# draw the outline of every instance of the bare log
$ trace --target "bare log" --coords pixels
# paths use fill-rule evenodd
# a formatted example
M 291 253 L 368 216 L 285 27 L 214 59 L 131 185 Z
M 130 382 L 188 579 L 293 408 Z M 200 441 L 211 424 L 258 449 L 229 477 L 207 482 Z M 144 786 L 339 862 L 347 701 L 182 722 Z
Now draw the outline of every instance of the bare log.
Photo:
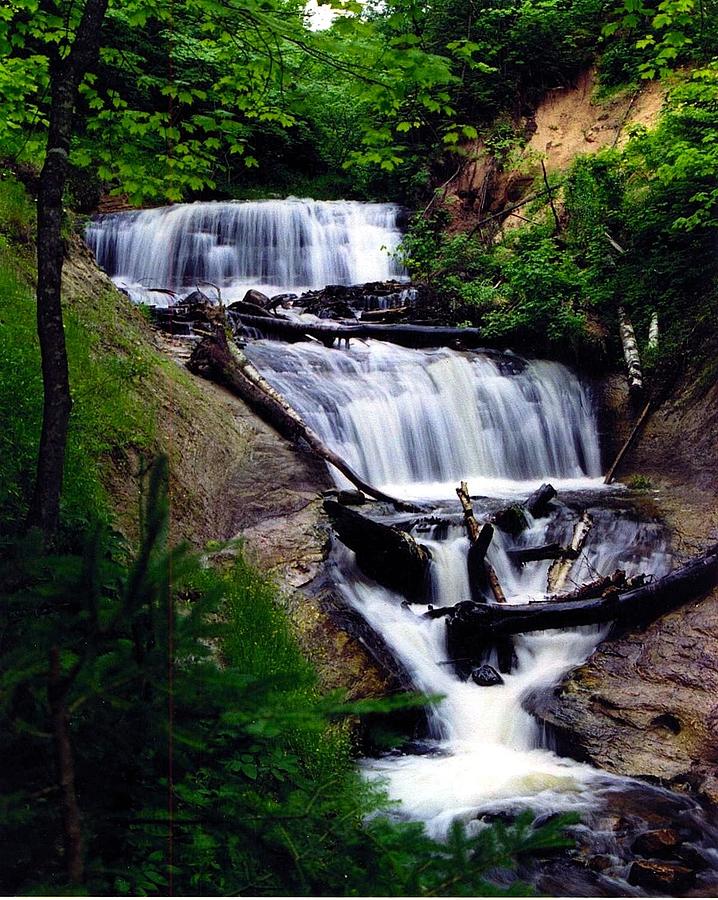
M 629 389 L 630 395 L 639 395 L 643 389 L 643 382 L 641 365 L 635 333 L 632 325 L 626 314 L 624 307 L 619 305 L 618 311 L 620 335 L 626 364 Z
M 384 309 L 371 310 L 363 311 L 361 317 L 361 322 L 377 322 L 392 321 L 400 318 L 408 313 L 410 309 L 409 305 L 408 306 L 392 307 Z
M 549 544 L 532 547 L 518 548 L 512 548 L 507 551 L 507 554 L 512 561 L 522 565 L 526 562 L 550 559 L 556 559 L 565 554 L 566 550 L 563 546 L 558 543 L 551 543 Z
M 465 524 L 470 541 L 473 545 L 477 541 L 480 531 L 480 526 L 474 515 L 473 508 L 468 490 L 468 486 L 466 482 L 462 481 L 459 488 L 456 488 L 456 492 L 461 504 L 463 511 Z
M 550 602 L 568 602 L 604 596 L 607 591 L 627 588 L 628 584 L 624 570 L 617 570 L 608 576 L 600 576 L 570 591 L 548 598 Z M 630 586 L 639 586 L 632 578 Z
M 485 575 L 494 597 L 497 603 L 506 603 L 506 598 L 494 569 L 486 557 L 486 553 L 493 535 L 493 527 L 487 523 L 481 528 L 474 515 L 467 483 L 462 481 L 456 492 L 461 503 L 464 514 L 464 519 L 471 546 L 467 560 L 470 582 L 472 586 L 472 593 L 481 582 L 481 573 L 482 563 Z
M 369 485 L 340 457 L 324 444 L 318 436 L 286 401 L 261 375 L 237 346 L 228 340 L 223 329 L 219 328 L 212 334 L 207 336 L 195 347 L 187 366 L 193 373 L 203 375 L 226 386 L 239 396 L 282 435 L 292 441 L 303 440 L 317 456 L 333 465 L 360 490 L 376 499 L 390 503 L 398 509 L 415 512 L 418 507 L 403 502 Z
M 617 471 L 622 463 L 626 455 L 633 445 L 640 434 L 653 408 L 653 399 L 650 399 L 646 404 L 627 439 L 621 448 L 614 462 L 608 471 L 604 479 L 604 484 L 609 484 L 613 482 Z
M 564 584 L 571 570 L 573 563 L 578 557 L 583 547 L 592 526 L 592 519 L 588 513 L 584 512 L 575 527 L 570 546 L 562 555 L 553 562 L 549 569 L 547 579 L 547 589 L 549 593 L 557 593 Z
M 476 642 L 483 646 L 488 639 L 534 631 L 565 628 L 614 622 L 619 626 L 645 625 L 671 610 L 699 598 L 718 585 L 718 543 L 700 556 L 661 578 L 623 593 L 611 593 L 606 597 L 575 601 L 534 603 L 504 606 L 481 604 L 465 601 L 456 605 L 447 616 L 447 628 L 454 633 L 453 647 L 464 647 L 464 655 L 471 656 Z
M 416 601 L 423 598 L 431 558 L 428 550 L 410 535 L 399 529 L 370 519 L 332 500 L 326 500 L 323 505 L 340 540 L 355 552 L 357 564 L 365 574 L 387 587 L 403 594 L 408 598 Z
M 408 324 L 390 324 L 317 322 L 309 323 L 277 318 L 269 318 L 238 313 L 238 317 L 243 324 L 254 328 L 269 337 L 291 342 L 305 341 L 307 334 L 330 346 L 336 341 L 348 341 L 353 338 L 382 340 L 413 348 L 462 345 L 468 347 L 486 346 L 491 343 L 482 334 L 481 329 Z

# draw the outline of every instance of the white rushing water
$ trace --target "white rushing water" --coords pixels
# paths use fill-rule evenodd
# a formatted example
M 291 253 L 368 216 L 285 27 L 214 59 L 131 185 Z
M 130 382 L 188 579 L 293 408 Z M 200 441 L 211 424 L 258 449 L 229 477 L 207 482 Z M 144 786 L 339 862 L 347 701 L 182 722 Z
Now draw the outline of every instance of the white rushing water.
M 584 485 L 601 474 L 595 419 L 588 390 L 562 365 L 551 361 L 525 361 L 509 354 L 461 353 L 445 349 L 417 351 L 375 341 L 364 344 L 356 342 L 349 351 L 329 350 L 312 344 L 282 345 L 280 353 L 274 343 L 262 340 L 248 347 L 248 354 L 271 382 L 342 457 L 372 484 L 404 497 L 437 498 L 451 497 L 459 480 L 469 480 L 473 492 L 502 496 L 524 491 L 549 476 L 557 486 Z
M 183 295 L 210 281 L 222 288 L 224 300 L 240 299 L 250 287 L 272 295 L 285 291 L 300 292 L 333 284 L 353 284 L 402 277 L 403 271 L 392 255 L 401 240 L 401 208 L 393 204 L 292 199 L 247 202 L 204 202 L 98 216 L 86 228 L 85 239 L 105 272 L 136 301 L 167 306 L 168 295 L 146 289 L 151 288 L 167 289 Z
M 252 360 L 322 437 L 370 482 L 403 497 L 440 498 L 439 513 L 459 513 L 454 488 L 465 479 L 472 493 L 515 499 L 547 479 L 557 488 L 591 489 L 593 499 L 601 469 L 595 417 L 589 392 L 565 366 L 555 362 L 528 361 L 506 354 L 442 350 L 414 351 L 372 341 L 348 350 L 331 350 L 312 344 L 283 345 L 259 340 L 246 348 Z M 385 781 L 390 796 L 400 802 L 401 815 L 424 821 L 432 834 L 442 836 L 454 820 L 474 821 L 478 813 L 528 805 L 548 810 L 587 809 L 610 776 L 553 753 L 535 720 L 522 707 L 524 695 L 555 683 L 565 672 L 585 659 L 605 634 L 605 628 L 589 627 L 522 635 L 514 639 L 515 663 L 501 686 L 483 687 L 459 678 L 448 661 L 445 620 L 421 618 L 426 606 L 401 606 L 402 598 L 361 575 L 349 550 L 340 546 L 336 552 L 341 590 L 409 670 L 419 690 L 444 698 L 431 707 L 429 753 L 391 755 L 365 762 L 366 772 Z M 577 584 L 620 567 L 629 574 L 664 574 L 670 562 L 662 529 L 619 510 L 605 510 L 585 500 L 595 521 L 584 552 L 570 576 Z M 470 599 L 466 560 L 469 543 L 461 526 L 414 533 L 432 553 L 430 602 L 439 607 Z M 548 560 L 516 566 L 505 552 L 513 540 L 497 530 L 488 554 L 510 603 L 545 600 Z M 537 520 L 516 540 L 519 547 L 558 541 L 568 544 L 579 512 L 563 506 L 550 517 Z M 476 514 L 481 519 L 483 501 L 475 501 Z

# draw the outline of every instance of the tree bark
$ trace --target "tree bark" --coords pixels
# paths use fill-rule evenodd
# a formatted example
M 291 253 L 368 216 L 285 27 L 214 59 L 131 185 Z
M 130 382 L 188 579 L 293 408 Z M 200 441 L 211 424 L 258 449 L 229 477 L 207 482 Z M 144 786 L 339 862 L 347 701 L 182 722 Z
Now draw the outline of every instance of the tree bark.
M 213 334 L 207 335 L 195 348 L 186 366 L 194 373 L 202 375 L 225 385 L 242 399 L 281 434 L 292 441 L 303 440 L 316 455 L 333 465 L 360 490 L 376 499 L 390 503 L 397 509 L 416 512 L 417 507 L 399 500 L 373 487 L 365 481 L 340 457 L 324 444 L 318 436 L 286 401 L 261 375 L 236 345 L 229 341 L 223 329 L 219 326 Z
M 627 375 L 630 395 L 640 395 L 643 389 L 643 382 L 641 365 L 635 333 L 632 325 L 626 314 L 624 307 L 619 305 L 618 311 L 620 335 L 627 369 Z
M 62 679 L 60 669 L 60 655 L 58 647 L 53 647 L 50 652 L 50 675 L 48 685 L 48 699 L 51 715 L 56 761 L 61 795 L 64 849 L 66 870 L 70 884 L 78 885 L 82 883 L 84 876 L 84 854 L 80 811 L 75 786 L 74 758 L 69 729 L 69 719 L 66 702 L 67 692 L 67 685 Z
M 651 350 L 657 350 L 659 343 L 659 321 L 657 312 L 653 312 L 650 322 L 648 336 L 647 347 Z
M 50 67 L 51 101 L 45 158 L 41 173 L 37 207 L 37 328 L 41 353 L 43 384 L 43 418 L 34 489 L 27 517 L 27 528 L 40 527 L 47 544 L 51 541 L 59 523 L 59 511 L 69 419 L 72 405 L 61 301 L 61 285 L 64 251 L 62 236 L 62 201 L 67 173 L 75 107 L 80 83 L 98 57 L 102 24 L 109 0 L 87 0 L 69 55 L 62 59 L 57 51 Z
M 498 606 L 463 601 L 447 612 L 447 627 L 461 638 L 453 641 L 454 646 L 471 647 L 474 640 L 484 644 L 487 639 L 539 630 L 566 628 L 607 623 L 612 621 L 619 625 L 645 625 L 667 612 L 701 596 L 718 585 L 718 543 L 703 554 L 680 568 L 653 582 L 616 595 L 593 599 Z

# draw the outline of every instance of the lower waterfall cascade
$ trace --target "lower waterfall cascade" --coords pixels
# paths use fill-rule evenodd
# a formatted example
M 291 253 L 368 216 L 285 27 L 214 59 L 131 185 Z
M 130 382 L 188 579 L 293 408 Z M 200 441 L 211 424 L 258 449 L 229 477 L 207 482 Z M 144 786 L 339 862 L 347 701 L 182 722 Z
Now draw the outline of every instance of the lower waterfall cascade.
M 617 488 L 603 488 L 596 417 L 590 391 L 567 367 L 555 362 L 527 361 L 510 353 L 410 350 L 374 341 L 344 349 L 328 349 L 313 343 L 286 345 L 260 339 L 247 344 L 248 357 L 333 450 L 343 456 L 365 479 L 396 496 L 424 501 L 432 516 L 455 516 L 455 524 L 415 524 L 410 533 L 431 552 L 431 574 L 424 605 L 402 603 L 402 597 L 365 576 L 355 564 L 353 552 L 336 541 L 332 553 L 334 582 L 345 599 L 383 639 L 411 676 L 417 691 L 442 698 L 428 710 L 428 733 L 419 750 L 398 751 L 363 760 L 366 777 L 381 780 L 400 817 L 421 821 L 432 836 L 442 839 L 456 819 L 476 830 L 492 818 L 530 808 L 543 815 L 577 810 L 586 823 L 576 831 L 601 846 L 614 862 L 600 877 L 605 895 L 644 894 L 624 880 L 629 866 L 610 831 L 601 831 L 601 810 L 612 797 L 637 791 L 643 802 L 676 802 L 683 817 L 702 819 L 695 803 L 643 782 L 612 775 L 555 753 L 551 738 L 523 705 L 533 692 L 549 689 L 589 656 L 610 630 L 605 625 L 522 634 L 514 638 L 514 663 L 500 685 L 485 688 L 459 678 L 448 660 L 445 620 L 421 618 L 430 605 L 447 607 L 470 597 L 466 560 L 469 545 L 454 492 L 461 479 L 469 483 L 478 520 L 495 508 L 498 497 L 513 503 L 549 479 L 565 500 L 547 517 L 533 519 L 515 542 L 496 528 L 488 555 L 510 603 L 545 602 L 548 560 L 516 565 L 507 554 L 508 548 L 537 546 L 554 541 L 567 545 L 581 509 L 589 512 L 594 522 L 585 548 L 571 571 L 572 586 L 616 570 L 659 577 L 672 569 L 669 534 L 659 522 L 643 521 L 618 498 Z M 401 513 L 368 513 L 389 523 L 402 521 Z M 348 486 L 335 472 L 337 487 Z

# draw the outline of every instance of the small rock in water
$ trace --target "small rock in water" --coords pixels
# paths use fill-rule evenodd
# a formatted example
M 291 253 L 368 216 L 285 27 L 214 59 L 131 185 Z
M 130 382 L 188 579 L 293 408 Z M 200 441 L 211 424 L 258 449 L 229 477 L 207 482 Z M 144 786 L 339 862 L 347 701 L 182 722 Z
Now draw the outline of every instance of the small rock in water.
M 628 882 L 633 885 L 653 890 L 666 891 L 688 887 L 695 879 L 695 872 L 691 869 L 677 863 L 654 860 L 641 860 L 634 861 L 631 865 L 628 876 Z
M 479 686 L 495 686 L 505 683 L 502 677 L 491 665 L 485 664 L 471 670 L 471 679 Z
M 681 843 L 681 839 L 678 833 L 672 829 L 660 829 L 646 832 L 638 836 L 634 842 L 632 848 L 634 852 L 640 855 L 650 857 L 662 857 L 671 854 Z

